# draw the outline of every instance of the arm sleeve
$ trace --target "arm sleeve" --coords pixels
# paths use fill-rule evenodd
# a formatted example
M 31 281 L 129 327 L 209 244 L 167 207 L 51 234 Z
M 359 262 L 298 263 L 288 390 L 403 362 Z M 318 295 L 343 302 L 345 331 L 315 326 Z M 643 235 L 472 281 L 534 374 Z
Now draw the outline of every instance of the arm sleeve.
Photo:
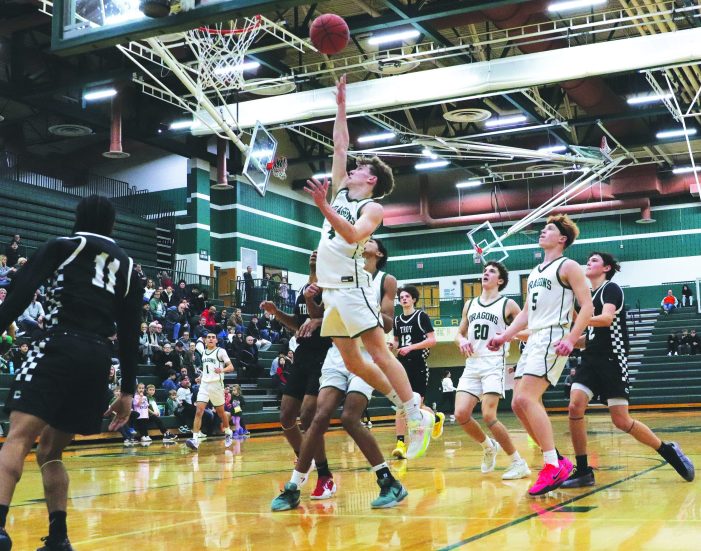
M 135 390 L 137 369 L 137 363 L 139 347 L 140 317 L 142 298 L 141 287 L 136 282 L 133 272 L 129 272 L 129 289 L 125 298 L 121 302 L 117 317 L 117 330 L 119 345 L 119 357 L 122 376 L 121 387 L 122 393 L 133 394 Z
M 44 281 L 48 279 L 71 254 L 77 246 L 78 241 L 69 239 L 53 239 L 40 248 L 17 273 L 13 280 L 12 285 L 5 301 L 0 306 L 0 332 L 4 332 L 13 321 L 19 317 L 31 301 L 35 292 Z
M 617 311 L 623 306 L 623 293 L 621 289 L 618 285 L 613 284 L 609 283 L 603 291 L 602 299 L 604 304 L 613 304 Z

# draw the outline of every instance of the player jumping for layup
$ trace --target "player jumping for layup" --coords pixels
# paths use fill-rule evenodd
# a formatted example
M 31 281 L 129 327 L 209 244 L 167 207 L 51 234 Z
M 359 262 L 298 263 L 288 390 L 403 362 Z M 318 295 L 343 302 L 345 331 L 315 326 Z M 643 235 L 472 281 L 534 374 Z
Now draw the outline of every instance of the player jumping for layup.
M 519 306 L 513 300 L 499 294 L 508 285 L 508 272 L 504 265 L 498 262 L 487 262 L 483 271 L 481 296 L 466 301 L 455 341 L 462 354 L 467 358 L 464 371 L 458 383 L 455 409 L 456 420 L 467 434 L 480 444 L 484 450 L 481 468 L 482 473 L 488 473 L 494 470 L 499 449 L 503 449 L 511 459 L 511 465 L 501 478 L 508 480 L 527 477 L 531 474 L 526 461 L 522 459 L 512 442 L 506 427 L 497 420 L 497 409 L 499 401 L 504 395 L 505 358 L 508 351 L 508 341 L 500 350 L 493 352 L 487 348 L 488 341 L 498 333 L 503 333 L 520 311 Z M 495 439 L 487 437 L 471 414 L 479 401 L 481 401 L 482 417 Z
M 528 328 L 531 333 L 517 366 L 515 377 L 516 381 L 512 403 L 513 410 L 529 434 L 543 451 L 544 465 L 536 482 L 528 490 L 529 495 L 536 496 L 544 494 L 559 487 L 569 476 L 572 470 L 572 463 L 559 455 L 555 447 L 552 426 L 542 403 L 542 396 L 549 386 L 557 383 L 566 362 L 591 317 L 593 309 L 590 293 L 580 266 L 574 261 L 563 256 L 564 249 L 571 245 L 580 233 L 576 225 L 567 215 L 550 216 L 540 234 L 539 245 L 544 251 L 544 262 L 532 271 L 527 282 L 528 292 L 525 306 L 505 332 L 491 339 L 487 345 L 490 350 L 497 351 L 507 342 L 511 341 L 519 331 Z M 582 307 L 576 320 L 572 325 L 575 298 Z
M 695 472 L 694 465 L 677 444 L 662 442 L 646 425 L 630 416 L 628 409 L 629 385 L 627 366 L 627 357 L 629 346 L 624 304 L 623 290 L 611 280 L 621 267 L 612 255 L 604 252 L 590 253 L 586 269 L 586 277 L 590 280 L 592 287 L 594 315 L 589 322 L 588 333 L 579 340 L 585 347 L 582 356 L 582 365 L 577 368 L 571 390 L 569 409 L 569 426 L 576 457 L 576 468 L 568 479 L 562 485 L 563 489 L 595 485 L 594 472 L 588 464 L 586 424 L 584 415 L 590 400 L 595 397 L 608 406 L 612 421 L 617 428 L 629 434 L 642 443 L 657 451 L 686 481 L 694 481 Z
M 343 75 L 337 85 L 337 114 L 334 127 L 334 150 L 332 170 L 332 205 L 327 200 L 328 182 L 321 183 L 314 179 L 308 181 L 306 189 L 325 217 L 318 249 L 317 273 L 319 285 L 323 290 L 324 314 L 321 335 L 332 337 L 349 371 L 363 379 L 381 392 L 385 374 L 393 389 L 388 397 L 407 417 L 410 442 L 407 452 L 409 459 L 423 454 L 428 446 L 434 422 L 434 416 L 422 409 L 415 399 L 405 371 L 386 345 L 382 319 L 377 299 L 371 291 L 371 275 L 364 270 L 362 256 L 365 244 L 383 219 L 383 209 L 375 200 L 391 193 L 394 183 L 391 168 L 377 158 L 359 162 L 357 168 L 347 173 L 346 168 L 349 137 L 346 116 L 346 83 Z M 361 338 L 374 363 L 367 362 L 362 357 L 357 337 Z

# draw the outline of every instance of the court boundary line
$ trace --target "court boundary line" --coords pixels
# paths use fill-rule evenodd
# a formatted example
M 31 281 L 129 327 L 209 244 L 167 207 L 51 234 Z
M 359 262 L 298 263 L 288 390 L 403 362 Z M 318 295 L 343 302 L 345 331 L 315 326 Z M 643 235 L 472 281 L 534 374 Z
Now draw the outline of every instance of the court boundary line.
M 633 479 L 642 476 L 660 468 L 668 464 L 665 460 L 657 460 L 661 462 L 658 464 L 618 480 L 566 500 L 557 504 L 545 508 L 541 511 L 528 514 L 504 524 L 440 548 L 436 551 L 450 551 L 491 535 L 522 523 L 545 513 L 553 512 L 565 506 Z

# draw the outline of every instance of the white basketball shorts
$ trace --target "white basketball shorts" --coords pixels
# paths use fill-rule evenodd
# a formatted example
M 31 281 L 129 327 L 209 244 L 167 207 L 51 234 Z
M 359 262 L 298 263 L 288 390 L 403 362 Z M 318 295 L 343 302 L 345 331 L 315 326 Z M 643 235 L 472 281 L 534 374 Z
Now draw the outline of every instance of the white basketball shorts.
M 457 392 L 466 392 L 479 398 L 486 393 L 495 394 L 503 398 L 504 396 L 504 376 L 505 372 L 503 355 L 498 356 L 472 357 L 467 359 L 465 368 L 459 380 L 457 388 Z
M 321 335 L 325 337 L 347 337 L 354 338 L 366 331 L 375 327 L 382 327 L 382 318 L 380 314 L 380 307 L 376 299 L 374 291 L 370 288 L 352 288 L 330 289 L 323 289 L 324 316 L 321 329 Z
M 545 378 L 555 387 L 568 360 L 568 356 L 559 356 L 555 353 L 554 344 L 568 335 L 569 330 L 554 326 L 555 327 L 540 329 L 530 335 L 516 367 L 515 379 L 519 379 L 526 375 L 530 375 Z
M 361 378 L 349 372 L 344 363 L 340 352 L 336 346 L 332 346 L 329 350 L 327 354 L 321 370 L 320 385 L 320 390 L 326 387 L 333 387 L 347 394 L 351 392 L 357 392 L 366 396 L 368 401 L 371 399 L 373 388 Z M 361 350 L 363 358 L 366 362 L 372 363 L 372 359 L 367 351 Z

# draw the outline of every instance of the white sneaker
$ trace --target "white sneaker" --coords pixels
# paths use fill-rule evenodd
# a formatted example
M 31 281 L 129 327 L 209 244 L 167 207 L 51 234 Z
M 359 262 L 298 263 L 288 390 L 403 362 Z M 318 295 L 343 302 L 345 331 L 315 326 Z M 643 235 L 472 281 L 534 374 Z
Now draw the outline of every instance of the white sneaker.
M 233 432 L 229 428 L 225 433 L 225 447 L 227 447 L 227 448 L 231 446 L 233 442 Z
M 489 438 L 493 446 L 484 449 L 482 462 L 481 467 L 481 473 L 488 473 L 493 471 L 495 467 L 496 463 L 496 458 L 497 454 L 500 449 L 500 445 L 493 438 Z
M 512 461 L 508 469 L 502 474 L 502 479 L 507 480 L 514 480 L 527 477 L 531 475 L 531 472 L 527 464 L 527 462 L 523 459 L 521 459 L 516 461 Z
M 409 439 L 409 443 L 407 447 L 407 459 L 413 459 L 424 455 L 429 445 L 432 431 L 435 423 L 435 416 L 431 413 L 425 410 L 419 410 L 422 416 L 421 420 L 411 420 L 407 419 L 407 430 Z
M 147 442 L 151 442 L 151 438 L 147 436 L 142 436 L 140 440 L 143 443 Z
M 135 443 L 135 441 L 131 439 L 125 439 L 123 443 L 124 446 L 126 447 L 130 447 L 134 445 Z
M 203 440 L 207 438 L 207 435 L 201 432 L 199 432 L 193 434 L 193 438 L 195 438 L 199 440 Z
M 191 449 L 196 451 L 198 449 L 199 445 L 199 441 L 196 437 L 191 439 L 187 439 L 185 443 L 187 447 Z

